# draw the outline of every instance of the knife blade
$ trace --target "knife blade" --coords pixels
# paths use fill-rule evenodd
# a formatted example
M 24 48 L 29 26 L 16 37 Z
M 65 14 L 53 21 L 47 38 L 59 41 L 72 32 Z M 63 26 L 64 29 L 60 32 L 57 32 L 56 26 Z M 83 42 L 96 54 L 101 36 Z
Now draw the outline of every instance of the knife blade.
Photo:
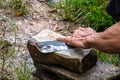
M 53 41 L 49 41 L 41 42 L 37 42 L 36 44 L 38 48 L 41 53 L 50 53 L 60 51 L 71 49 L 74 49 L 76 47 L 66 44 L 66 43 L 55 40 Z

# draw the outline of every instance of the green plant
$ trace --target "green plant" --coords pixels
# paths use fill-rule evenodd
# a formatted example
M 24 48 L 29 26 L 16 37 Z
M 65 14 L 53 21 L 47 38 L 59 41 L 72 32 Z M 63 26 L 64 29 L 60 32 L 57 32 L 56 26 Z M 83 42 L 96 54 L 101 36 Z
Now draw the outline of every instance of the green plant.
M 14 43 L 16 44 L 17 32 L 16 33 L 17 29 L 16 30 L 17 26 L 14 22 L 11 21 L 6 17 L 2 15 L 0 15 L 0 18 L 4 21 L 9 25 L 10 25 L 11 28 L 12 26 L 14 33 Z M 4 33 L 3 38 L 5 36 L 5 32 L 6 32 L 4 29 Z
M 81 18 L 82 19 L 81 17 L 83 16 L 83 12 L 81 6 L 80 8 L 80 4 L 81 4 L 79 0 L 60 0 L 60 2 L 54 5 L 55 8 L 60 10 L 59 13 L 64 19 L 65 20 L 72 21 L 76 21 Z
M 120 55 L 116 54 L 112 54 L 111 56 L 111 54 L 107 54 L 97 50 L 96 51 L 99 59 L 108 63 L 118 66 L 120 66 Z
M 21 67 L 17 67 L 16 66 L 15 71 L 17 75 L 17 79 L 20 80 L 30 80 L 31 72 L 29 68 L 28 69 L 27 65 L 25 61 L 24 64 L 21 63 L 22 66 Z
M 4 2 L 7 0 L 0 0 L 0 8 L 3 8 L 4 6 Z
M 18 16 L 22 16 L 27 14 L 28 12 L 26 4 L 23 0 L 12 0 L 11 5 L 10 5 L 15 13 L 17 17 Z
M 105 0 L 98 0 L 100 1 L 96 0 L 60 0 L 60 2 L 54 5 L 55 8 L 59 10 L 59 14 L 66 20 L 71 21 L 75 23 L 80 23 L 82 26 L 82 24 L 92 27 L 97 31 L 102 31 L 110 26 L 114 23 L 114 21 L 110 15 L 106 12 L 105 7 L 108 4 L 109 0 L 103 1 Z
M 54 4 L 54 6 L 58 11 L 61 16 L 66 20 L 71 21 L 74 23 L 80 23 L 81 25 L 83 24 L 89 26 L 93 28 L 97 31 L 102 31 L 107 28 L 111 26 L 114 22 L 114 21 L 110 15 L 106 12 L 105 7 L 108 4 L 109 0 L 98 0 L 100 1 L 96 0 L 60 0 L 60 2 L 56 4 Z M 111 63 L 118 66 L 120 62 L 119 61 L 119 55 L 111 55 L 103 53 L 104 52 L 97 51 L 97 52 L 99 59 L 100 59 L 106 62 Z
M 82 22 L 86 22 L 97 31 L 102 31 L 107 28 L 111 26 L 114 22 L 114 21 L 110 15 L 106 12 L 105 7 L 107 6 L 108 2 L 108 0 L 104 1 L 105 0 L 98 0 L 100 1 L 94 0 L 84 0 L 84 2 L 82 4 L 85 16 L 87 13 L 86 20 Z
M 7 69 L 9 67 L 10 63 L 7 63 L 9 58 L 13 57 L 16 52 L 15 50 L 16 40 L 16 28 L 15 24 L 6 17 L 2 15 L 0 15 L 0 20 L 3 22 L 8 23 L 8 25 L 10 25 L 13 29 L 14 33 L 14 37 L 15 41 L 14 40 L 14 45 L 9 42 L 6 40 L 5 41 L 6 36 L 5 38 L 6 32 L 6 27 L 8 26 L 5 26 L 1 27 L 2 33 L 1 32 L 0 43 L 0 58 L 2 62 L 1 65 L 0 69 L 1 69 L 0 75 L 0 79 L 5 80 L 11 79 L 10 76 L 7 75 L 9 75 Z
M 0 73 L 0 79 L 8 80 L 7 69 L 6 71 L 7 66 L 7 64 L 6 66 L 7 60 L 10 55 L 10 53 L 9 53 L 11 45 L 8 41 L 4 40 L 0 40 L 0 57 L 2 64 L 1 62 Z
M 15 46 L 16 48 L 16 42 L 17 32 L 16 27 L 17 27 L 15 23 L 9 20 L 7 17 L 0 15 L 0 20 L 5 22 L 6 23 L 13 29 L 14 33 L 14 44 L 11 44 L 7 41 L 3 39 L 5 39 L 6 31 L 6 27 L 8 26 L 4 26 L 2 29 L 3 33 L 2 32 L 2 36 L 0 36 L 0 60 L 2 60 L 2 63 L 0 63 L 1 64 L 0 69 L 0 80 L 2 79 L 3 80 L 14 80 L 10 78 L 12 77 L 9 75 L 8 74 L 7 68 L 12 65 L 12 62 L 7 64 L 7 60 L 11 58 L 14 58 L 14 56 L 16 53 Z M 26 60 L 24 63 L 20 62 L 20 65 L 22 66 L 16 67 L 15 66 L 15 70 L 17 77 L 18 80 L 30 80 L 31 72 L 29 68 L 27 66 Z

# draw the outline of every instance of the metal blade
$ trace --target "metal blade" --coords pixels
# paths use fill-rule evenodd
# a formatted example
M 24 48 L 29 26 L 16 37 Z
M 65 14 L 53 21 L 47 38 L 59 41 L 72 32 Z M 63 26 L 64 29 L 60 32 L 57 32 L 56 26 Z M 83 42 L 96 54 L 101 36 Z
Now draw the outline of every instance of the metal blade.
M 43 53 L 52 53 L 53 52 L 66 50 L 71 49 L 72 49 L 76 48 L 63 42 L 58 41 L 54 40 L 55 41 L 50 41 L 40 42 L 36 43 L 38 47 L 40 52 Z

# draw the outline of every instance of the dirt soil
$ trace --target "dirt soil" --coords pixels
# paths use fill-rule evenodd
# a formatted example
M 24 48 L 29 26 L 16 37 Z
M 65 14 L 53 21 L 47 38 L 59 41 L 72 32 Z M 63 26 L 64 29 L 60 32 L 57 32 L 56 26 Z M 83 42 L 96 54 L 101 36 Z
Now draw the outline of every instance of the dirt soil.
M 27 2 L 28 4 L 29 14 L 26 15 L 21 17 L 16 17 L 7 6 L 5 9 L 0 9 L 0 14 L 2 17 L 0 21 L 0 38 L 3 40 L 7 40 L 8 42 L 9 43 L 13 45 L 15 41 L 14 31 L 12 27 L 6 22 L 5 22 L 4 18 L 5 18 L 16 24 L 16 33 L 17 31 L 16 41 L 17 45 L 15 45 L 15 50 L 17 50 L 16 54 L 11 58 L 6 58 L 6 64 L 12 63 L 12 65 L 6 68 L 6 70 L 9 74 L 10 76 L 15 75 L 15 73 L 13 73 L 15 67 L 18 66 L 22 66 L 20 65 L 24 63 L 22 62 L 27 62 L 27 65 L 31 70 L 33 73 L 35 70 L 35 66 L 34 68 L 33 62 L 30 56 L 26 46 L 27 41 L 33 36 L 40 32 L 41 30 L 45 29 L 49 29 L 64 35 L 70 35 L 73 31 L 74 29 L 79 27 L 79 25 L 74 25 L 71 23 L 63 20 L 58 14 L 56 10 L 55 10 L 51 7 L 47 5 L 44 1 L 42 2 L 39 0 L 28 0 Z M 0 66 L 2 63 L 2 59 L 0 59 Z M 31 79 L 34 80 L 36 79 L 32 77 Z M 13 79 L 16 77 L 12 78 Z M 4 38 L 3 36 L 4 34 Z

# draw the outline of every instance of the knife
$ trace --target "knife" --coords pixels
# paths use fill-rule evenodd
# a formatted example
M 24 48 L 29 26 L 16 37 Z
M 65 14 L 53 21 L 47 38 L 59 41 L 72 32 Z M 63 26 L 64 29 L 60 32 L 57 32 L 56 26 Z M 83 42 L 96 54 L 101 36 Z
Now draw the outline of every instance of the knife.
M 41 53 L 50 53 L 54 52 L 67 50 L 70 49 L 74 49 L 76 47 L 66 44 L 65 42 L 61 42 L 56 40 L 52 41 L 50 41 L 38 42 L 36 43 L 37 47 Z

